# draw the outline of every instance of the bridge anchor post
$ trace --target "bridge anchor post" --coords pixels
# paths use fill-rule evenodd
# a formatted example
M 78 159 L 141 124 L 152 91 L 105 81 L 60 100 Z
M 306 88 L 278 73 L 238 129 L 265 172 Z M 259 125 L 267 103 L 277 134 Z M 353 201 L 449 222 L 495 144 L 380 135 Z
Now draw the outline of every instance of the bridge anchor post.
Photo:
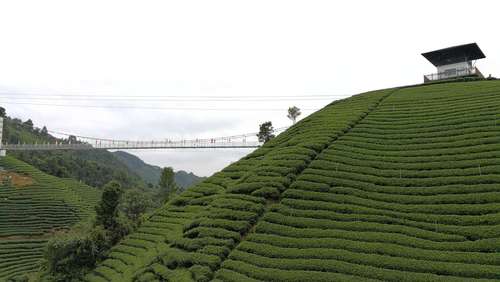
M 5 157 L 6 155 L 6 150 L 5 150 L 1 147 L 3 147 L 3 117 L 0 117 L 0 157 Z

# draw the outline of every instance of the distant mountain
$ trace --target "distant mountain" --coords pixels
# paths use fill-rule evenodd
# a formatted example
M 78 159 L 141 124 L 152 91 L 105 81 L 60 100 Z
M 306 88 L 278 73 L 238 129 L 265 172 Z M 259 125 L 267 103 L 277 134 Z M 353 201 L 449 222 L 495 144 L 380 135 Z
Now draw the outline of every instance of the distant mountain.
M 114 156 L 115 156 L 132 171 L 136 174 L 140 176 L 146 183 L 150 183 L 154 185 L 158 183 L 161 175 L 162 169 L 161 167 L 152 165 L 146 163 L 138 157 L 132 154 L 122 151 L 113 152 Z M 197 176 L 191 172 L 186 172 L 182 170 L 175 172 L 175 180 L 178 185 L 183 188 L 186 188 L 201 181 L 206 178 Z
M 136 156 L 126 152 L 122 151 L 118 151 L 111 153 L 121 162 L 130 170 L 141 177 L 146 183 L 157 184 L 161 174 L 161 168 L 157 166 L 150 165 L 146 163 L 142 160 Z
M 191 172 L 187 172 L 182 170 L 175 172 L 175 182 L 180 186 L 184 188 L 190 187 L 191 186 L 206 179 L 206 177 L 200 177 L 196 175 Z

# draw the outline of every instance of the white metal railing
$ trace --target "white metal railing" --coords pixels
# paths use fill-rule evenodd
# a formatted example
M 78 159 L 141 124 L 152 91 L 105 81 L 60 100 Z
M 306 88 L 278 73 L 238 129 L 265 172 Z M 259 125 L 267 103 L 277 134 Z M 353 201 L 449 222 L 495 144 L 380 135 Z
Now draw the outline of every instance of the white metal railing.
M 469 76 L 476 75 L 482 75 L 479 70 L 475 67 L 468 67 L 470 68 L 453 69 L 448 71 L 437 73 L 426 75 L 424 75 L 424 80 L 425 82 L 449 79 L 459 77 Z
M 81 143 L 71 144 L 61 144 L 63 143 L 55 144 L 2 144 L 2 149 L 7 150 L 20 151 L 43 150 L 78 150 L 101 149 L 186 149 L 209 148 L 258 148 L 263 144 L 256 141 L 244 141 L 244 140 L 224 142 L 212 142 L 214 143 L 187 141 L 173 142 L 163 141 L 154 141 L 122 142 L 99 142 L 96 144 Z
M 61 139 L 57 140 L 53 143 L 18 144 L 0 143 L 0 156 L 2 151 L 8 150 L 21 151 L 44 150 L 79 150 L 102 149 L 192 149 L 215 148 L 213 149 L 236 148 L 259 148 L 263 143 L 258 141 L 256 133 L 249 133 L 237 135 L 211 138 L 199 138 L 193 139 L 171 140 L 167 139 L 161 140 L 139 141 L 106 139 L 73 135 L 60 132 L 52 132 L 56 134 L 68 136 L 68 139 Z M 275 134 L 286 130 L 286 127 L 274 129 Z M 0 138 L 1 136 L 1 126 L 0 128 Z

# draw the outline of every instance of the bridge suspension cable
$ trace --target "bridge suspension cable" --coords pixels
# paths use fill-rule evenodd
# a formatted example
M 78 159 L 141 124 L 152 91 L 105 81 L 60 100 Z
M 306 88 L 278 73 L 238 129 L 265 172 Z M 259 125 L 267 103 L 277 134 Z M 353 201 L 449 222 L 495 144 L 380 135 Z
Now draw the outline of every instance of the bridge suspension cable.
M 57 140 L 53 143 L 17 144 L 0 144 L 3 150 L 85 150 L 94 149 L 192 149 L 215 148 L 256 148 L 262 145 L 258 140 L 256 132 L 227 136 L 220 136 L 211 138 L 175 139 L 166 138 L 158 140 L 123 140 L 86 136 L 56 131 L 49 131 L 49 133 L 67 137 L 64 141 Z M 274 129 L 274 133 L 280 133 L 289 127 L 281 127 Z

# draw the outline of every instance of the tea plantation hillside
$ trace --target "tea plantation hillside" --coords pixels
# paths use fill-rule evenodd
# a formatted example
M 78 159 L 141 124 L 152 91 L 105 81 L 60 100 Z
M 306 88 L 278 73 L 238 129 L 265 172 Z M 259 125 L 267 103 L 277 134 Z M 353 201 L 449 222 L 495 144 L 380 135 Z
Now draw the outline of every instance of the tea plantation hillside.
M 427 85 L 370 92 L 335 102 L 306 118 L 256 151 L 199 184 L 189 189 L 160 209 L 136 232 L 114 247 L 108 258 L 86 277 L 87 281 L 387 281 L 500 281 L 500 81 L 481 81 Z
M 0 282 L 16 275 L 24 274 L 38 269 L 44 246 L 53 234 L 67 229 L 82 219 L 93 214 L 95 205 L 100 198 L 100 191 L 70 179 L 62 179 L 48 175 L 23 162 L 8 156 L 0 159 L 0 212 Z

